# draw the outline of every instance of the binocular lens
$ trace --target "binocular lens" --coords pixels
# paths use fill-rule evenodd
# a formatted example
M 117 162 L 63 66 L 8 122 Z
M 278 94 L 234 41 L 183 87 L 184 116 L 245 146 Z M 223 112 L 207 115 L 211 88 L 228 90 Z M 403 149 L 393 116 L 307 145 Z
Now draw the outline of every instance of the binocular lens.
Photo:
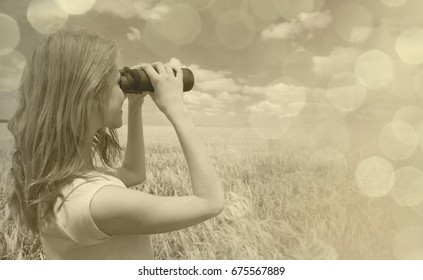
M 121 75 L 119 85 L 123 92 L 128 93 L 140 93 L 144 91 L 155 91 L 148 76 L 144 70 L 140 68 L 138 69 L 130 69 L 129 67 L 125 67 L 119 70 Z M 182 68 L 183 78 L 183 91 L 185 92 L 189 91 L 193 88 L 194 82 L 194 78 L 193 74 L 191 70 L 187 68 Z

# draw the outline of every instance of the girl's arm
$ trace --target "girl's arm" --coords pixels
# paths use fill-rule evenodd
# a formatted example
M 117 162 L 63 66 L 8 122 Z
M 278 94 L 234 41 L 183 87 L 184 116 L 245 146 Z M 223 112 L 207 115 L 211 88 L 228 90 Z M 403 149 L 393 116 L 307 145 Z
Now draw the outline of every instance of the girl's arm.
M 192 195 L 168 197 L 152 195 L 136 190 L 110 186 L 105 186 L 96 193 L 91 201 L 90 208 L 92 217 L 99 229 L 109 235 L 124 234 L 149 234 L 165 232 L 181 229 L 199 223 L 216 215 L 222 211 L 224 203 L 224 194 L 220 181 L 196 129 L 182 100 L 182 70 L 178 68 L 176 78 L 173 74 L 172 70 L 159 63 L 155 70 L 150 66 L 143 66 L 155 88 L 155 93 L 151 93 L 151 97 L 158 107 L 168 118 L 172 124 L 177 134 L 188 166 L 192 189 Z
M 142 106 L 146 93 L 142 94 L 127 94 L 128 102 L 128 122 L 127 143 L 122 167 L 117 168 L 117 176 L 127 187 L 139 184 L 145 181 L 146 177 L 145 162 L 145 154 L 143 130 L 142 111 Z
M 188 227 L 197 224 L 217 215 L 222 211 L 224 203 L 223 191 L 218 177 L 195 128 L 187 114 L 181 113 L 171 119 L 180 141 L 187 162 L 190 175 L 193 195 L 168 197 L 152 195 L 136 190 L 110 186 L 104 187 L 97 192 L 91 203 L 90 210 L 93 219 L 98 228 L 108 235 L 129 234 L 152 234 L 172 231 Z

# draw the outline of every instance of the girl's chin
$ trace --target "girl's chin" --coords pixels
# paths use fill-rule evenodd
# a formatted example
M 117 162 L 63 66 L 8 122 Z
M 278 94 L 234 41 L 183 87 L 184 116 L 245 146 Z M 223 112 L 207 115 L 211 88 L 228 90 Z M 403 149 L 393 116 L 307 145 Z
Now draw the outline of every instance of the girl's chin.
M 121 127 L 122 127 L 123 123 L 122 120 L 119 121 L 111 123 L 109 123 L 105 126 L 108 128 L 111 129 L 117 129 Z

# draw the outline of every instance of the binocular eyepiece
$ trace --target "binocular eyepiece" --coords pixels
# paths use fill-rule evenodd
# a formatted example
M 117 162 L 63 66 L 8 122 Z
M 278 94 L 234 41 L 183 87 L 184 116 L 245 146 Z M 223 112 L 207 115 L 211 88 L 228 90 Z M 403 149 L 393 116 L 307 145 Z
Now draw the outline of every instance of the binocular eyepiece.
M 133 93 L 135 94 L 140 93 L 143 91 L 155 91 L 148 76 L 144 70 L 140 68 L 134 69 L 125 66 L 125 67 L 119 70 L 121 76 L 119 82 L 120 87 L 124 93 Z M 182 68 L 183 78 L 183 91 L 185 92 L 189 91 L 193 88 L 194 82 L 194 78 L 193 74 L 191 70 L 187 68 Z

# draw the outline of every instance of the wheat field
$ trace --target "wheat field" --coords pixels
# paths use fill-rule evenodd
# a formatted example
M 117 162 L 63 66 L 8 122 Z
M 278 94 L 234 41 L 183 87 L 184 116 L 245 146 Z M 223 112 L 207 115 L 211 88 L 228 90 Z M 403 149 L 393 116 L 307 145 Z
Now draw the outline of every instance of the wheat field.
M 251 128 L 234 129 L 214 128 L 200 128 L 200 133 L 225 188 L 226 206 L 221 215 L 201 224 L 180 231 L 152 236 L 156 259 L 397 259 L 393 246 L 398 232 L 409 226 L 421 226 L 421 217 L 409 208 L 398 206 L 389 195 L 373 198 L 363 195 L 356 186 L 354 176 L 358 163 L 365 157 L 374 153 L 375 149 L 371 143 L 352 145 L 345 157 L 339 160 L 325 160 L 316 156 L 312 149 L 289 137 L 273 140 L 263 138 Z M 190 194 L 189 178 L 185 161 L 175 133 L 170 127 L 145 127 L 145 137 L 147 181 L 136 187 L 143 191 L 160 195 L 181 195 Z M 11 150 L 11 141 L 0 147 L 1 166 L 0 201 L 1 205 L 0 220 L 0 259 L 44 259 L 39 240 L 23 233 L 4 218 L 8 209 L 4 208 L 7 185 L 6 177 Z

